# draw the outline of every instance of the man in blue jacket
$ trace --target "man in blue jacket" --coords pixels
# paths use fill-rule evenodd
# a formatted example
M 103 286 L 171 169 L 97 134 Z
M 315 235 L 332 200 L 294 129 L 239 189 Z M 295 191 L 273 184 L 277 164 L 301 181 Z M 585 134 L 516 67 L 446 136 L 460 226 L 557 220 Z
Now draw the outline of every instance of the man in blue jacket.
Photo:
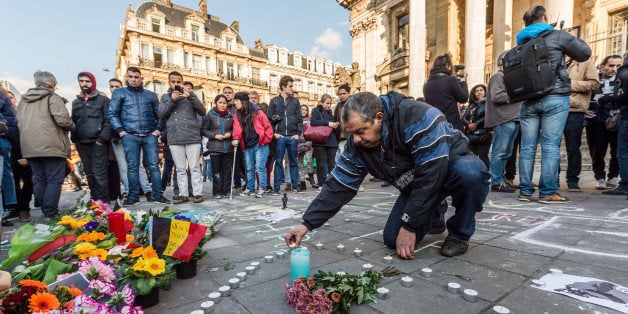
M 483 162 L 468 150 L 468 140 L 462 133 L 451 126 L 439 110 L 424 103 L 412 100 L 394 91 L 380 97 L 368 92 L 360 92 L 350 97 L 344 107 L 342 115 L 346 131 L 351 133 L 341 158 L 317 197 L 310 205 L 303 217 L 302 225 L 292 228 L 285 237 L 287 244 L 293 242 L 299 245 L 304 235 L 309 231 L 321 226 L 355 196 L 363 179 L 368 173 L 377 178 L 390 183 L 400 191 L 400 195 L 392 209 L 383 232 L 384 242 L 389 248 L 396 249 L 398 256 L 405 259 L 413 259 L 415 245 L 444 220 L 444 212 L 439 210 L 441 201 L 450 194 L 456 212 L 447 222 L 448 235 L 439 252 L 445 256 L 455 256 L 466 253 L 468 242 L 475 229 L 475 213 L 480 211 L 488 193 L 490 176 Z
M 141 71 L 135 67 L 129 67 L 126 74 L 127 78 L 127 87 L 115 89 L 112 95 L 108 111 L 108 117 L 112 129 L 119 134 L 123 145 L 128 166 L 127 174 L 129 183 L 129 195 L 122 205 L 129 206 L 139 202 L 139 187 L 140 148 L 142 149 L 149 171 L 151 180 L 153 197 L 156 202 L 163 203 L 169 203 L 168 199 L 163 196 L 160 173 L 158 165 L 158 138 L 164 122 L 158 117 L 159 100 L 154 92 L 143 89 Z

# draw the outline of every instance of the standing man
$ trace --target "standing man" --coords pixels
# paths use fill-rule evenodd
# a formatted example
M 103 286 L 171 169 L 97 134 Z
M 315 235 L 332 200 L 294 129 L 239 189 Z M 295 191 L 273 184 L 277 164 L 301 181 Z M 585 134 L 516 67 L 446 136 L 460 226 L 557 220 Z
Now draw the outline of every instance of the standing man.
M 72 104 L 72 119 L 77 128 L 71 134 L 71 140 L 75 145 L 78 152 L 84 168 L 90 190 L 91 198 L 95 200 L 110 201 L 108 189 L 107 162 L 107 145 L 111 138 L 111 128 L 109 124 L 107 116 L 109 103 L 109 99 L 97 90 L 96 80 L 93 74 L 89 72 L 80 72 L 78 75 L 78 82 L 81 91 Z
M 294 79 L 287 75 L 282 77 L 279 82 L 281 93 L 270 101 L 269 108 L 267 112 L 267 116 L 273 125 L 274 137 L 276 144 L 275 156 L 276 156 L 273 193 L 279 195 L 280 186 L 284 179 L 284 172 L 282 167 L 284 156 L 287 153 L 289 164 L 292 189 L 298 193 L 304 193 L 298 186 L 299 178 L 297 159 L 298 142 L 303 126 L 303 119 L 300 112 L 300 102 L 292 96 Z
M 339 101 L 336 106 L 334 110 L 334 121 L 339 122 L 339 126 L 334 130 L 338 139 L 338 151 L 336 160 L 336 164 L 339 161 L 340 157 L 344 151 L 344 147 L 349 134 L 345 131 L 343 122 L 341 116 L 344 105 L 348 99 L 350 95 L 350 87 L 348 83 L 346 83 L 339 86 L 337 94 L 339 98 Z
M 526 27 L 517 34 L 517 44 L 520 45 L 538 36 L 547 31 L 552 31 L 544 36 L 549 57 L 550 68 L 556 69 L 554 88 L 542 98 L 533 100 L 527 100 L 521 108 L 520 121 L 522 132 L 520 159 L 520 194 L 518 198 L 521 201 L 531 201 L 534 188 L 531 181 L 534 169 L 534 162 L 537 146 L 537 141 L 541 130 L 541 147 L 542 151 L 541 166 L 541 177 L 539 183 L 539 203 L 567 203 L 571 201 L 558 193 L 558 172 L 560 160 L 559 147 L 562 133 L 563 133 L 569 110 L 570 81 L 564 63 L 565 54 L 580 63 L 588 60 L 591 54 L 591 50 L 584 41 L 562 30 L 554 31 L 552 26 L 548 24 L 544 6 L 536 6 L 525 13 L 523 17 Z
M 242 191 L 242 181 L 244 166 L 244 155 L 242 151 L 238 150 L 235 155 L 236 160 L 234 169 L 233 170 L 234 175 L 233 178 L 235 193 L 238 196 Z M 233 88 L 229 86 L 223 87 L 223 94 L 227 99 L 228 109 L 232 115 L 235 115 L 235 109 L 236 111 L 234 96 L 235 94 Z
M 186 161 L 190 170 L 193 193 L 193 203 L 199 203 L 203 201 L 202 190 L 203 186 L 200 169 L 199 158 L 201 154 L 201 138 L 200 127 L 197 120 L 197 114 L 203 117 L 206 113 L 203 105 L 195 94 L 189 90 L 183 88 L 183 76 L 178 72 L 174 71 L 169 73 L 168 78 L 170 86 L 168 93 L 164 94 L 161 99 L 159 109 L 159 118 L 166 120 L 167 134 L 168 145 L 171 151 L 176 170 L 179 191 L 185 193 L 173 202 L 177 204 L 188 202 L 189 198 L 185 194 L 188 189 L 188 179 Z
M 589 107 L 589 102 L 593 91 L 597 90 L 600 84 L 597 71 L 592 60 L 588 60 L 584 62 L 578 62 L 570 59 L 567 63 L 567 70 L 571 83 L 570 107 L 564 131 L 568 165 L 566 177 L 568 190 L 572 192 L 580 192 L 579 181 L 579 176 L 581 172 L 581 143 L 582 133 L 584 126 L 584 116 Z
M 57 85 L 57 80 L 51 73 L 44 71 L 38 71 L 33 75 L 36 87 L 28 90 L 22 97 L 18 106 L 17 116 L 19 129 L 21 130 L 20 142 L 22 151 L 22 158 L 26 158 L 31 166 L 33 174 L 35 196 L 42 209 L 45 218 L 50 219 L 59 215 L 58 207 L 62 184 L 65 178 L 66 158 L 70 158 L 70 141 L 67 133 L 74 130 L 75 126 L 65 106 L 65 99 L 54 93 Z
M 493 128 L 494 136 L 491 151 L 490 165 L 491 183 L 491 191 L 500 192 L 514 193 L 516 189 L 506 179 L 504 175 L 506 164 L 512 153 L 513 145 L 519 131 L 519 114 L 521 107 L 521 102 L 510 104 L 504 83 L 503 64 L 503 58 L 506 52 L 503 52 L 497 59 L 498 72 L 493 75 L 490 79 L 487 88 L 485 123 L 485 128 Z
M 453 129 L 441 112 L 425 103 L 412 100 L 394 91 L 379 97 L 369 92 L 361 92 L 351 96 L 345 105 L 342 115 L 346 130 L 351 133 L 339 164 L 334 168 L 320 193 L 307 209 L 301 225 L 292 228 L 285 237 L 286 243 L 295 242 L 298 246 L 306 233 L 321 226 L 355 196 L 363 179 L 368 173 L 395 186 L 401 193 L 392 209 L 383 232 L 384 242 L 390 249 L 395 249 L 401 259 L 414 259 L 415 246 L 430 231 L 444 221 L 444 212 L 439 209 L 441 201 L 451 194 L 455 213 L 447 222 L 448 235 L 441 248 L 440 254 L 450 257 L 464 254 L 468 248 L 468 242 L 475 230 L 475 213 L 480 212 L 488 193 L 489 175 L 483 162 L 468 150 L 468 140 L 460 131 Z
M 618 131 L 611 131 L 607 129 L 605 122 L 610 116 L 610 111 L 615 109 L 616 105 L 613 101 L 602 104 L 597 103 L 599 98 L 606 96 L 616 96 L 620 94 L 621 88 L 621 83 L 616 77 L 617 71 L 622 63 L 622 58 L 618 55 L 611 55 L 604 58 L 602 63 L 599 89 L 594 94 L 591 109 L 595 112 L 596 116 L 590 120 L 586 127 L 587 133 L 587 141 L 591 157 L 595 180 L 597 181 L 596 189 L 601 190 L 612 189 L 618 186 L 619 180 L 619 169 L 617 155 L 617 149 Z M 610 161 L 608 174 L 605 171 L 605 163 L 604 159 L 609 145 L 610 147 Z M 609 178 L 606 182 L 606 174 Z
M 129 67 L 126 72 L 127 82 L 127 87 L 114 90 L 108 112 L 108 117 L 112 128 L 120 136 L 128 166 L 127 174 L 129 183 L 129 195 L 122 205 L 127 206 L 133 205 L 139 202 L 139 194 L 140 184 L 139 179 L 140 151 L 142 151 L 146 160 L 150 174 L 154 201 L 167 204 L 169 200 L 164 197 L 162 193 L 160 174 L 158 164 L 158 138 L 160 134 L 159 129 L 163 127 L 163 122 L 158 116 L 159 102 L 155 93 L 144 89 L 140 70 L 135 67 Z

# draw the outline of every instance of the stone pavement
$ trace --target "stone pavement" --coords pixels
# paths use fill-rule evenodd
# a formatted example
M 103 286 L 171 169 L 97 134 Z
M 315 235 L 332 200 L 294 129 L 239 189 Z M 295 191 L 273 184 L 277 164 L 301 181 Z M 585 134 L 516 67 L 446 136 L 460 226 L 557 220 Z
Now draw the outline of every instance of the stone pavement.
M 625 196 L 606 196 L 595 190 L 591 172 L 586 171 L 581 182 L 582 193 L 561 192 L 573 201 L 569 204 L 547 204 L 518 202 L 515 194 L 491 193 L 482 212 L 477 215 L 477 229 L 467 254 L 453 258 L 443 257 L 437 252 L 447 233 L 428 236 L 418 245 L 414 260 L 406 261 L 394 257 L 393 266 L 415 279 L 414 287 L 406 288 L 400 285 L 400 276 L 383 278 L 380 285 L 390 289 L 390 299 L 354 307 L 351 313 L 390 313 L 395 312 L 431 313 L 443 311 L 453 313 L 476 313 L 489 312 L 493 305 L 501 305 L 516 313 L 616 313 L 612 310 L 530 287 L 530 280 L 546 275 L 549 268 L 559 268 L 567 274 L 593 277 L 628 286 L 628 203 Z M 202 203 L 178 205 L 181 210 L 203 208 L 223 211 L 223 218 L 214 237 L 207 244 L 208 256 L 199 262 L 199 274 L 193 279 L 172 281 L 172 291 L 161 291 L 159 305 L 146 309 L 146 313 L 188 313 L 199 308 L 209 293 L 215 291 L 253 261 L 261 261 L 261 268 L 228 297 L 216 305 L 217 313 L 295 313 L 286 303 L 284 288 L 290 279 L 289 257 L 267 265 L 262 257 L 286 248 L 282 237 L 290 227 L 299 223 L 301 214 L 317 194 L 310 188 L 305 194 L 288 193 L 288 207 L 298 212 L 296 218 L 274 223 L 256 219 L 261 215 L 278 210 L 282 204 L 279 196 L 268 196 L 262 199 L 251 197 L 235 197 L 231 202 L 227 199 L 206 201 Z M 363 263 L 370 262 L 378 270 L 383 269 L 382 257 L 393 252 L 382 243 L 382 229 L 397 194 L 394 188 L 380 188 L 379 183 L 364 181 L 365 189 L 322 228 L 309 233 L 304 244 L 311 248 L 311 272 L 323 271 L 359 273 Z M 446 290 L 447 282 L 456 282 L 479 293 L 479 302 L 470 303 Z M 69 206 L 84 195 L 80 192 L 67 192 L 62 197 L 64 206 Z M 420 269 L 427 266 L 434 270 L 434 276 L 428 279 L 420 276 Z M 156 203 L 133 206 L 132 210 L 156 208 Z M 352 252 L 357 246 L 364 252 L 361 257 L 353 257 Z M 339 253 L 334 249 L 339 242 L 346 246 L 345 252 Z M 235 269 L 225 271 L 222 267 L 229 262 L 235 263 Z M 3 230 L 3 239 L 9 237 L 15 228 Z M 324 250 L 314 250 L 313 243 L 324 243 Z M 3 245 L 0 257 L 6 257 L 7 245 Z M 207 181 L 205 191 L 210 191 L 211 183 Z M 173 196 L 170 187 L 165 196 Z M 447 217 L 454 213 L 450 206 Z M 210 272 L 215 266 L 220 270 Z

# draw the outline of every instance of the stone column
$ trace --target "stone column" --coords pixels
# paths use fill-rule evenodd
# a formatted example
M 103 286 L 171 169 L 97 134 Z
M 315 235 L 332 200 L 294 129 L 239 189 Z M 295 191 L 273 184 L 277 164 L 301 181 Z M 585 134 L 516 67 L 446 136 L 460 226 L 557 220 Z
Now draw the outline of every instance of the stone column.
M 486 0 L 467 0 L 465 7 L 465 49 L 464 60 L 465 70 L 468 74 L 468 87 L 484 83 L 485 48 L 486 20 Z
M 557 30 L 560 26 L 560 22 L 564 20 L 564 26 L 565 28 L 574 26 L 573 23 L 574 0 L 546 0 L 546 4 L 545 7 L 547 16 L 549 20 L 548 23 L 553 23 L 557 22 Z
M 493 65 L 493 73 L 497 72 L 497 59 L 501 53 L 512 48 L 512 39 L 513 33 L 512 26 L 513 4 L 513 0 L 503 0 L 501 1 L 494 1 L 493 14 L 493 34 L 494 38 L 493 45 L 493 51 L 492 53 L 493 57 L 492 61 Z
M 410 51 L 409 60 L 409 96 L 416 97 L 423 97 L 423 86 L 425 81 L 426 38 L 426 5 L 425 0 L 410 0 L 409 13 L 409 46 Z

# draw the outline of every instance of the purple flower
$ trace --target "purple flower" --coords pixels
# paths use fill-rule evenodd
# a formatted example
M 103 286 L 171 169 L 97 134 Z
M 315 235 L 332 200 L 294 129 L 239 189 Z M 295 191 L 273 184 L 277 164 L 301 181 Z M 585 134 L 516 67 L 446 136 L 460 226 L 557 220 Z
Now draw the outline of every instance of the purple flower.
M 182 215 L 175 215 L 174 218 L 175 219 L 177 220 L 190 221 L 190 218 L 186 217 Z
M 96 221 L 90 221 L 84 225 L 85 230 L 88 231 L 92 231 L 96 229 L 96 227 L 100 224 Z
M 99 279 L 95 279 L 89 281 L 88 287 L 92 289 L 97 289 L 100 294 L 103 294 L 111 296 L 115 291 L 116 293 L 116 286 L 112 284 Z
M 144 313 L 141 307 L 140 306 L 136 306 L 134 307 L 131 305 L 125 305 L 120 309 L 120 313 L 123 314 L 142 314 Z

